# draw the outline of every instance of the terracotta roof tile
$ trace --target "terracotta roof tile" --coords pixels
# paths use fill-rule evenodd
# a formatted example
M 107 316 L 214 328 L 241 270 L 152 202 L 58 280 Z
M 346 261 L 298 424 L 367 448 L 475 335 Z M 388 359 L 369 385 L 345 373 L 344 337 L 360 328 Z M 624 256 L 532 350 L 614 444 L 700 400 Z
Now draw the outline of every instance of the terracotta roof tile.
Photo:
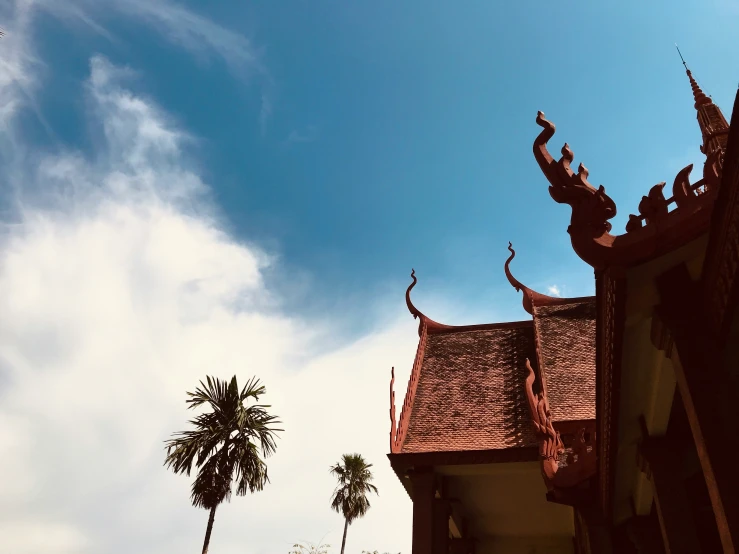
M 554 421 L 595 419 L 595 353 L 596 313 L 594 296 L 548 306 L 534 307 L 534 319 L 536 338 L 538 345 L 539 367 L 546 379 L 549 403 Z
M 528 411 L 524 388 L 526 358 L 535 359 L 534 337 L 532 321 L 514 324 L 504 324 L 428 335 L 420 376 L 406 435 L 402 448 L 402 453 L 421 452 L 480 450 L 533 446 L 537 445 Z

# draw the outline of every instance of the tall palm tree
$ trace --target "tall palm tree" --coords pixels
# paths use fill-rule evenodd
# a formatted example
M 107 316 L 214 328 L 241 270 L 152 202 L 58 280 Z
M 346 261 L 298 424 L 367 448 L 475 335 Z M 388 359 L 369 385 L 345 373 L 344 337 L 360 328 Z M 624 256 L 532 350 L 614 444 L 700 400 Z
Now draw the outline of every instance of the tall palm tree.
M 332 509 L 344 516 L 345 522 L 341 550 L 341 554 L 344 554 L 348 527 L 354 520 L 365 515 L 371 506 L 366 494 L 373 492 L 378 495 L 377 488 L 371 483 L 373 476 L 370 470 L 373 464 L 368 464 L 360 454 L 344 454 L 341 461 L 330 468 L 330 472 L 337 478 L 338 484 L 334 492 L 331 504 Z
M 208 376 L 193 393 L 187 392 L 188 409 L 193 409 L 206 405 L 211 409 L 189 421 L 196 429 L 174 433 L 173 438 L 165 441 L 167 453 L 164 465 L 177 473 L 190 474 L 193 464 L 199 469 L 192 486 L 191 501 L 194 506 L 210 510 L 202 553 L 207 553 L 217 507 L 225 500 L 230 500 L 233 480 L 237 483 L 236 494 L 242 496 L 249 492 L 261 491 L 268 480 L 267 467 L 261 456 L 268 457 L 276 451 L 276 433 L 283 430 L 272 427 L 278 422 L 275 416 L 269 415 L 266 409 L 271 406 L 256 404 L 246 405 L 250 401 L 258 402 L 259 397 L 265 394 L 265 387 L 254 377 L 239 391 L 236 375 L 229 382 Z

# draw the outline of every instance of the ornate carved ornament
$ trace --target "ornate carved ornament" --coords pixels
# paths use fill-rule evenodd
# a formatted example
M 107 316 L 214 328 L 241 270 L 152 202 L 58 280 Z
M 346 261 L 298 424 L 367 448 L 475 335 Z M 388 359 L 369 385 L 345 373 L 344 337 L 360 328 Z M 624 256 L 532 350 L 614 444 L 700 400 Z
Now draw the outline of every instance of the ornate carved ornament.
M 561 303 L 562 299 L 545 295 L 537 292 L 525 286 L 513 276 L 510 270 L 510 263 L 514 258 L 516 254 L 511 242 L 509 242 L 508 249 L 511 253 L 504 266 L 504 270 L 509 283 L 514 287 L 517 292 L 523 292 L 523 307 L 528 313 L 533 315 L 533 309 L 534 305 L 539 306 L 543 306 L 552 304 Z
M 409 310 L 415 319 L 419 319 L 419 337 L 421 336 L 423 327 L 425 326 L 428 332 L 442 331 L 452 329 L 455 327 L 453 326 L 442 324 L 430 319 L 414 306 L 410 294 L 412 289 L 414 288 L 418 281 L 415 275 L 415 271 L 413 268 L 411 274 L 412 282 L 406 290 L 406 303 Z
M 535 393 L 534 386 L 536 375 L 528 359 L 526 361 L 527 376 L 525 380 L 525 388 L 531 416 L 539 446 L 539 454 L 543 478 L 548 490 L 554 498 L 567 497 L 567 491 L 586 483 L 596 474 L 595 421 L 588 421 L 573 434 L 568 445 L 564 443 L 559 431 L 555 427 L 549 408 L 545 378 L 540 375 L 539 391 Z
M 390 452 L 395 452 L 395 449 L 397 433 L 396 415 L 395 400 L 394 383 L 395 379 L 394 370 L 394 366 L 391 370 L 390 395 L 390 418 L 391 422 L 390 439 Z
M 550 183 L 549 192 L 555 202 L 569 204 L 572 209 L 571 221 L 568 229 L 574 249 L 581 258 L 597 270 L 612 265 L 627 267 L 653 257 L 685 243 L 707 230 L 713 205 L 721 178 L 723 150 L 716 150 L 708 155 L 703 170 L 703 178 L 692 185 L 688 179 L 693 167 L 689 165 L 678 173 L 673 184 L 671 198 L 666 198 L 663 191 L 665 183 L 655 184 L 638 205 L 639 215 L 630 215 L 624 235 L 612 235 L 610 221 L 616 214 L 616 206 L 602 185 L 596 188 L 588 182 L 589 171 L 580 163 L 576 174 L 570 167 L 575 155 L 566 143 L 561 150 L 562 157 L 555 161 L 547 148 L 548 141 L 555 135 L 555 125 L 544 118 L 544 113 L 538 112 L 536 121 L 543 129 L 534 141 L 533 150 L 537 162 Z

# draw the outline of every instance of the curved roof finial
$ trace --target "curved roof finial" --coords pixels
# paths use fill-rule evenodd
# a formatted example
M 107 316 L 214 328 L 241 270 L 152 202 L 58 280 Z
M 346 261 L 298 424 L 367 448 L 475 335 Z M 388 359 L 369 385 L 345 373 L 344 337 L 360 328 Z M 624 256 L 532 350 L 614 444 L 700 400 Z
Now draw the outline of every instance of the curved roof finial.
M 513 276 L 510 270 L 510 263 L 514 258 L 516 253 L 509 241 L 508 249 L 511 253 L 504 265 L 504 271 L 509 282 L 517 292 L 523 292 L 523 307 L 529 314 L 533 315 L 533 308 L 534 304 L 541 306 L 550 304 L 558 301 L 561 299 L 542 294 L 532 290 L 524 285 Z
M 413 317 L 420 319 L 419 326 L 419 337 L 425 324 L 428 330 L 437 331 L 453 328 L 451 326 L 439 323 L 429 318 L 414 306 L 410 296 L 410 292 L 414 288 L 418 281 L 415 275 L 415 271 L 413 268 L 411 274 L 412 282 L 406 290 L 406 303 L 409 310 Z
M 414 288 L 418 281 L 415 275 L 415 271 L 416 270 L 412 269 L 411 274 L 412 282 L 409 286 L 406 291 L 406 303 L 408 308 L 414 319 L 419 317 L 423 318 L 424 316 L 413 304 L 410 295 L 411 290 Z

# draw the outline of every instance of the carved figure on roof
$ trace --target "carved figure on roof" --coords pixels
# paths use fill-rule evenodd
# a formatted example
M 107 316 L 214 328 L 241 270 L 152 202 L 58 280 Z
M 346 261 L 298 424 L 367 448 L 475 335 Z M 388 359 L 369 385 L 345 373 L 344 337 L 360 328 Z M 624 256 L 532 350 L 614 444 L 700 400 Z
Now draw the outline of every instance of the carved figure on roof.
M 413 315 L 414 319 L 419 319 L 419 336 L 421 336 L 424 325 L 429 330 L 436 331 L 453 328 L 451 326 L 442 324 L 430 319 L 415 307 L 411 299 L 410 293 L 417 283 L 417 279 L 415 275 L 415 271 L 413 268 L 411 274 L 412 282 L 406 290 L 406 303 L 410 313 Z
M 553 428 L 552 418 L 547 399 L 545 383 L 542 378 L 540 389 L 538 393 L 534 393 L 533 386 L 535 379 L 535 374 L 527 358 L 526 362 L 527 376 L 525 382 L 526 394 L 539 445 L 539 451 L 543 477 L 548 489 L 553 490 L 554 486 L 553 482 L 558 469 L 558 458 L 560 453 L 565 450 L 558 432 Z
M 545 119 L 543 112 L 538 112 L 536 121 L 543 129 L 536 138 L 533 145 L 534 157 L 550 183 L 549 192 L 555 202 L 569 204 L 572 209 L 569 231 L 574 249 L 581 258 L 596 269 L 601 270 L 611 266 L 628 267 L 672 250 L 696 238 L 708 228 L 716 194 L 721 180 L 724 153 L 726 149 L 729 126 L 720 109 L 700 88 L 683 60 L 693 93 L 698 122 L 703 140 L 701 150 L 706 156 L 701 181 L 691 184 L 689 180 L 692 165 L 686 166 L 676 175 L 671 198 L 664 197 L 664 183 L 655 184 L 638 205 L 638 215 L 629 214 L 625 235 L 610 235 L 611 225 L 608 220 L 616 216 L 616 205 L 601 186 L 596 189 L 588 181 L 588 170 L 581 163 L 576 173 L 570 168 L 575 155 L 566 143 L 562 149 L 562 157 L 556 161 L 547 149 L 548 142 L 555 134 L 555 125 Z
M 542 474 L 548 490 L 567 489 L 574 487 L 586 481 L 596 473 L 596 454 L 593 430 L 589 432 L 584 428 L 578 430 L 572 443 L 571 451 L 567 457 L 565 467 L 560 467 L 559 456 L 565 449 L 559 433 L 554 427 L 547 397 L 546 382 L 542 374 L 540 381 L 539 393 L 535 393 L 533 387 L 536 376 L 528 358 L 526 362 L 527 375 L 525 381 L 525 389 L 531 415 L 539 445 L 540 460 L 542 468 Z
M 593 237 L 598 237 L 611 230 L 611 224 L 607 221 L 616 215 L 616 206 L 612 199 L 605 193 L 605 189 L 602 185 L 596 189 L 587 180 L 589 173 L 586 167 L 581 163 L 578 167 L 577 174 L 573 172 L 570 166 L 574 158 L 574 154 L 566 142 L 561 151 L 562 157 L 556 162 L 548 150 L 546 145 L 555 132 L 555 125 L 544 118 L 544 112 L 538 111 L 536 121 L 543 129 L 534 142 L 533 150 L 535 158 L 550 183 L 549 193 L 556 202 L 569 204 L 573 209 L 569 233 L 586 231 Z
M 514 287 L 517 292 L 523 292 L 523 307 L 528 313 L 533 315 L 533 305 L 541 306 L 546 305 L 559 301 L 560 299 L 539 293 L 525 286 L 513 276 L 510 270 L 510 263 L 514 258 L 516 254 L 510 241 L 507 248 L 511 253 L 504 265 L 504 270 L 509 283 Z
M 701 181 L 691 184 L 689 180 L 692 164 L 683 168 L 675 178 L 671 198 L 664 198 L 664 183 L 655 184 L 646 196 L 642 197 L 638 207 L 639 215 L 629 215 L 624 235 L 612 235 L 609 220 L 616 215 L 616 206 L 603 187 L 595 188 L 587 181 L 588 171 L 581 163 L 576 174 L 569 167 L 575 155 L 566 143 L 562 149 L 562 157 L 556 162 L 547 149 L 547 143 L 555 133 L 555 126 L 544 118 L 543 112 L 538 112 L 536 121 L 543 129 L 534 141 L 533 150 L 537 162 L 550 183 L 549 192 L 555 202 L 569 204 L 573 210 L 568 230 L 576 253 L 594 268 L 601 269 L 613 265 L 626 267 L 675 248 L 696 237 L 707 228 L 715 196 L 721 180 L 723 150 L 719 147 L 708 152 Z

